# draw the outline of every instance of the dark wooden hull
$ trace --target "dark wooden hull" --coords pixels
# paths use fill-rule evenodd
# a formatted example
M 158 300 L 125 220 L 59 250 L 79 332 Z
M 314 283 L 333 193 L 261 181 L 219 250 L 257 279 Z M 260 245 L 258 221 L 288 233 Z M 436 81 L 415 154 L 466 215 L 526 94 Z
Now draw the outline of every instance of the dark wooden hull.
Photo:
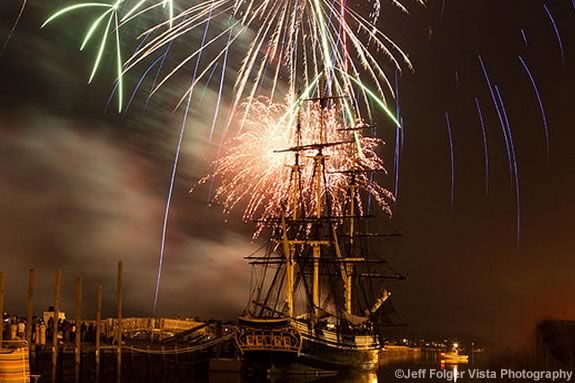
M 325 330 L 317 332 L 308 328 L 305 323 L 294 321 L 276 322 L 272 324 L 256 320 L 252 322 L 244 319 L 239 326 L 236 341 L 246 360 L 250 362 L 273 365 L 280 369 L 291 369 L 291 365 L 296 363 L 319 369 L 331 371 L 372 371 L 377 369 L 379 357 L 380 346 L 375 337 L 371 336 L 349 336 L 344 339 L 338 338 L 335 332 Z M 288 337 L 292 339 L 292 343 L 287 342 Z M 246 339 L 250 339 L 249 346 Z M 287 339 L 281 343 L 280 339 Z M 293 340 L 296 335 L 298 340 Z M 284 343 L 287 347 L 281 347 Z
M 314 367 L 325 370 L 336 371 L 349 371 L 353 370 L 360 371 L 373 371 L 377 369 L 379 357 L 379 349 L 375 348 L 371 349 L 345 348 L 333 345 L 328 345 L 320 341 L 312 339 L 303 339 L 302 349 L 298 357 L 298 362 Z

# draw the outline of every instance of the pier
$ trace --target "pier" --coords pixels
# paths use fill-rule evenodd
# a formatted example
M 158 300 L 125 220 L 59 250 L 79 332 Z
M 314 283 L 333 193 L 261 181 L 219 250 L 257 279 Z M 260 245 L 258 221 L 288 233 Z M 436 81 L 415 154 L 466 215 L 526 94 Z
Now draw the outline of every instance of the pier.
M 25 382 L 77 383 L 82 382 L 141 382 L 166 380 L 177 381 L 181 378 L 194 376 L 198 371 L 207 369 L 210 359 L 225 356 L 234 356 L 233 327 L 224 325 L 217 321 L 205 322 L 184 318 L 123 317 L 123 264 L 119 261 L 117 270 L 116 303 L 116 313 L 114 317 L 102 318 L 102 285 L 96 286 L 96 318 L 83 318 L 81 309 L 89 303 L 83 300 L 84 287 L 82 276 L 77 276 L 74 290 L 75 302 L 72 316 L 68 318 L 61 305 L 62 285 L 62 271 L 58 270 L 54 277 L 54 296 L 53 305 L 39 316 L 34 308 L 34 301 L 37 272 L 29 269 L 25 316 L 4 315 L 10 309 L 5 306 L 5 294 L 7 289 L 4 272 L 0 272 L 0 312 L 4 314 L 0 325 L 0 381 Z

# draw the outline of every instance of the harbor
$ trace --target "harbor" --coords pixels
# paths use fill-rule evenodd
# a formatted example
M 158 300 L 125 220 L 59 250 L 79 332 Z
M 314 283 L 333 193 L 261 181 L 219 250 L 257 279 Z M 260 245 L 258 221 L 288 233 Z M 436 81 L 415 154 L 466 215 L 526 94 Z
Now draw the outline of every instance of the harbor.
M 575 171 L 573 116 L 569 107 L 575 87 L 575 1 L 428 0 L 0 0 L 0 383 L 516 383 L 565 383 L 575 381 L 575 315 L 573 273 L 575 269 Z
M 0 381 L 69 383 L 88 382 L 243 382 L 294 379 L 316 380 L 331 376 L 360 381 L 376 373 L 379 369 L 403 363 L 427 361 L 438 363 L 439 350 L 447 349 L 450 345 L 442 343 L 407 344 L 407 340 L 389 340 L 378 352 L 377 365 L 370 371 L 356 371 L 349 378 L 349 371 L 332 371 L 300 366 L 288 372 L 271 365 L 262 376 L 245 357 L 237 341 L 241 327 L 239 323 L 223 323 L 217 320 L 203 321 L 196 318 L 157 318 L 123 317 L 123 266 L 121 261 L 118 265 L 115 302 L 117 311 L 114 317 L 102 317 L 102 286 L 97 286 L 96 302 L 86 302 L 83 298 L 85 292 L 81 277 L 76 278 L 74 308 L 70 310 L 61 306 L 62 284 L 62 271 L 57 271 L 54 277 L 54 301 L 47 311 L 39 312 L 34 299 L 38 275 L 34 269 L 28 271 L 27 314 L 21 316 L 5 314 L 1 326 Z M 3 305 L 6 289 L 4 273 L 0 273 L 0 309 L 5 313 L 11 310 Z M 81 315 L 93 304 L 96 308 L 96 318 L 86 318 Z M 262 339 L 262 345 L 272 345 L 273 340 Z
M 561 371 L 571 365 L 569 346 L 561 344 L 564 335 L 573 325 L 568 322 L 543 322 L 537 327 L 538 340 L 536 349 L 529 353 L 508 355 L 497 353 L 478 344 L 437 337 L 401 337 L 401 331 L 384 339 L 378 352 L 377 363 L 369 372 L 351 368 L 344 371 L 313 368 L 303 365 L 294 365 L 288 370 L 281 364 L 271 364 L 262 373 L 260 365 L 254 365 L 241 349 L 238 339 L 242 330 L 241 322 L 226 322 L 193 318 L 152 318 L 123 316 L 123 267 L 121 261 L 118 265 L 115 302 L 117 311 L 114 317 L 102 316 L 102 287 L 97 285 L 96 303 L 82 300 L 85 293 L 81 277 L 76 278 L 75 293 L 75 308 L 61 307 L 61 271 L 54 275 L 54 305 L 42 312 L 34 307 L 35 288 L 38 276 L 35 270 L 29 270 L 28 289 L 26 307 L 30 310 L 24 315 L 4 315 L 0 353 L 0 381 L 41 383 L 162 382 L 238 383 L 259 382 L 354 382 L 403 381 L 396 375 L 398 370 L 417 379 L 428 379 L 430 373 L 442 380 L 452 380 L 455 375 L 463 382 L 476 382 L 475 374 L 486 374 L 498 377 L 506 367 L 511 375 L 520 371 Z M 7 287 L 4 282 L 4 274 L 0 272 L 0 305 L 5 313 L 11 310 L 7 307 L 2 307 Z M 96 318 L 83 318 L 82 313 L 92 305 L 96 307 Z M 261 346 L 272 346 L 275 340 L 263 337 Z M 58 330 L 54 332 L 54 317 L 59 317 Z

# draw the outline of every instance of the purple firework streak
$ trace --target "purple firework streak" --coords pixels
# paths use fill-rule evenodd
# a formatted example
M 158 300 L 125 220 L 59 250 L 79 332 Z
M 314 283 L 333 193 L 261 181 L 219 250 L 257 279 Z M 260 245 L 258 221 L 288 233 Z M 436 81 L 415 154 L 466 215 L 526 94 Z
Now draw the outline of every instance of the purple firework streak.
M 488 195 L 489 187 L 489 158 L 487 137 L 485 124 L 483 114 L 480 105 L 479 99 L 476 96 L 474 99 L 480 122 L 482 137 L 484 153 L 484 158 L 485 180 L 485 194 Z
M 183 119 L 181 124 L 176 152 L 174 158 L 170 180 L 169 189 L 167 197 L 162 225 L 162 231 L 160 249 L 159 265 L 157 273 L 153 304 L 153 312 L 156 313 L 163 265 L 165 253 L 165 247 L 167 239 L 167 230 L 169 214 L 176 176 L 178 162 L 180 154 L 182 141 L 185 134 L 186 127 L 186 123 L 188 116 L 193 92 L 190 91 L 187 101 Z M 194 84 L 199 66 L 202 56 L 201 50 L 195 63 L 194 71 L 192 76 L 191 83 Z M 203 32 L 202 41 L 202 46 L 205 42 L 210 24 L 210 19 L 208 18 Z
M 445 115 L 445 120 L 448 134 L 450 153 L 451 177 L 451 188 L 450 199 L 451 209 L 454 205 L 455 185 L 455 164 L 454 149 L 452 131 L 451 124 L 448 112 L 446 110 Z
M 514 176 L 514 180 L 516 204 L 516 237 L 517 243 L 519 246 L 520 236 L 521 210 L 520 207 L 520 192 L 519 181 L 518 162 L 516 156 L 512 133 L 511 127 L 503 98 L 499 89 L 495 84 L 495 92 L 504 117 L 504 125 L 501 126 L 504 132 L 506 141 L 507 141 L 511 150 L 513 168 Z
M 164 65 L 169 52 L 174 42 L 170 42 L 170 43 L 166 49 L 162 56 L 162 59 L 155 74 L 153 81 L 151 85 L 149 94 L 146 100 L 146 109 L 148 105 L 151 98 L 153 94 L 153 89 L 155 89 L 160 74 Z
M 502 129 L 504 129 L 504 121 L 503 116 L 494 91 L 494 88 L 490 79 L 485 63 L 479 54 L 479 60 L 483 73 L 484 77 L 490 93 L 492 101 L 498 117 Z M 508 140 L 504 140 L 505 142 L 507 157 L 509 168 L 509 173 L 510 181 L 513 177 L 513 168 L 511 158 L 511 152 Z M 506 134 L 504 131 L 504 135 Z
M 521 29 L 521 34 L 523 42 L 526 48 L 528 47 L 528 41 L 526 33 L 524 29 Z
M 549 143 L 549 134 L 548 121 L 546 113 L 540 92 L 538 88 L 537 83 L 532 72 L 526 62 L 522 56 L 518 56 L 520 62 L 530 81 L 532 87 L 537 99 L 543 123 L 545 136 L 547 161 L 549 161 L 550 152 Z
M 562 64 L 564 67 L 565 63 L 565 58 L 563 45 L 561 36 L 556 22 L 550 10 L 547 5 L 548 4 L 543 4 L 543 6 L 549 18 L 553 28 L 557 41 L 561 56 Z
M 162 231 L 159 264 L 156 281 L 156 285 L 154 294 L 153 309 L 154 315 L 156 311 L 161 279 L 161 275 L 163 267 L 167 234 L 168 221 L 171 203 L 177 170 L 177 166 L 180 154 L 181 146 L 183 139 L 192 96 L 192 92 L 190 92 L 188 97 L 184 114 L 179 134 L 178 141 L 173 163 L 168 194 L 165 207 L 162 225 Z

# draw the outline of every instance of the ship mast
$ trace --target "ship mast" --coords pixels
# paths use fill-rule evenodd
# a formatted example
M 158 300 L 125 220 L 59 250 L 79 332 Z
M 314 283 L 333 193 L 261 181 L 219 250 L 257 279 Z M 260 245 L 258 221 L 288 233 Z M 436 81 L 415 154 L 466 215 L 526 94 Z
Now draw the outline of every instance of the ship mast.
M 306 100 L 319 102 L 319 122 L 316 126 L 318 133 L 316 142 L 302 143 L 300 111 L 298 110 L 295 138 L 295 146 L 274 151 L 278 153 L 285 152 L 294 152 L 294 162 L 289 164 L 292 186 L 290 193 L 291 200 L 288 204 L 291 211 L 288 215 L 283 207 L 281 212 L 278 243 L 281 242 L 283 255 L 278 259 L 263 261 L 267 264 L 285 263 L 285 272 L 282 286 L 286 313 L 288 317 L 295 319 L 295 289 L 300 280 L 309 281 L 305 286 L 308 296 L 308 315 L 312 323 L 316 323 L 325 314 L 321 302 L 321 277 L 324 266 L 335 262 L 338 266 L 344 297 L 341 308 L 348 320 L 353 319 L 353 285 L 357 264 L 370 263 L 362 257 L 356 257 L 355 243 L 357 238 L 358 185 L 357 174 L 371 170 L 360 169 L 358 161 L 362 154 L 357 132 L 365 128 L 361 123 L 341 130 L 349 131 L 353 135 L 349 141 L 331 142 L 327 136 L 327 130 L 325 118 L 325 111 L 328 102 L 346 96 L 322 96 Z M 347 174 L 349 203 L 344 216 L 332 216 L 329 206 L 326 173 L 326 156 L 323 149 L 329 147 L 357 143 L 357 148 L 350 153 L 354 158 L 352 168 L 336 172 Z M 313 175 L 311 179 L 311 191 L 316 205 L 306 218 L 306 209 L 301 207 L 302 173 L 301 156 L 312 149 L 316 153 L 309 157 L 313 162 Z M 337 223 L 340 219 L 344 220 L 341 228 L 346 238 L 346 246 L 342 247 L 338 238 L 340 234 Z M 308 263 L 299 264 L 306 249 L 312 250 L 308 254 Z M 322 250 L 322 246 L 333 247 L 335 259 L 331 258 L 329 249 Z M 327 233 L 322 228 L 324 219 L 329 222 L 329 229 Z M 296 267 L 301 270 L 296 279 Z M 330 266 L 324 271 L 330 274 Z
M 283 234 L 282 239 L 284 255 L 286 258 L 286 284 L 285 282 L 284 292 L 286 299 L 289 318 L 293 317 L 294 313 L 294 254 L 295 248 L 289 240 L 287 233 L 287 227 L 283 210 L 282 212 L 281 221 Z M 298 199 L 300 176 L 302 166 L 299 163 L 299 151 L 295 151 L 294 154 L 295 160 L 293 165 L 290 165 L 293 183 L 292 206 L 292 219 L 295 223 L 298 217 Z M 301 127 L 300 114 L 298 109 L 296 133 L 296 147 L 301 146 Z
M 350 190 L 351 197 L 350 202 L 350 221 L 349 236 L 350 240 L 349 257 L 353 257 L 354 236 L 355 230 L 354 226 L 355 204 L 355 195 L 356 191 L 355 176 L 354 174 L 351 175 Z M 353 263 L 347 263 L 343 266 L 345 267 L 345 271 L 344 275 L 345 279 L 344 283 L 345 293 L 345 312 L 352 315 L 352 283 Z
M 324 118 L 325 98 L 320 98 L 320 130 L 319 134 L 320 140 L 320 145 L 317 154 L 313 157 L 314 159 L 316 179 L 316 216 L 319 221 L 321 219 L 322 207 L 322 185 L 321 181 L 323 173 L 324 159 L 322 152 L 322 146 L 324 143 Z M 313 264 L 312 299 L 314 310 L 314 321 L 319 317 L 320 299 L 319 263 L 321 254 L 321 244 L 317 243 L 312 245 L 313 247 Z
M 284 215 L 282 211 L 281 221 L 283 234 L 282 239 L 284 254 L 286 258 L 286 277 L 285 292 L 288 309 L 288 315 L 290 318 L 293 317 L 294 311 L 294 294 L 293 289 L 294 273 L 293 248 L 290 243 L 288 239 L 287 232 L 287 227 Z
M 303 242 L 312 246 L 312 294 L 313 318 L 315 322 L 320 315 L 320 262 L 322 245 L 334 245 L 336 255 L 341 261 L 341 274 L 345 291 L 345 310 L 348 314 L 352 313 L 352 281 L 353 266 L 352 262 L 345 262 L 345 258 L 342 256 L 335 228 L 333 229 L 332 241 L 323 241 L 319 239 Z M 314 161 L 316 204 L 315 216 L 319 222 L 322 217 L 322 208 L 323 204 L 322 189 L 328 185 L 322 185 L 322 178 L 325 171 L 325 157 L 322 150 L 324 146 L 333 144 L 327 144 L 324 111 L 326 107 L 326 101 L 340 97 L 320 97 L 314 100 L 320 101 L 319 142 L 316 155 L 312 157 Z M 293 251 L 293 245 L 300 241 L 289 241 L 287 237 L 287 228 L 283 214 L 282 217 L 284 252 L 286 256 L 286 299 L 290 316 L 293 316 L 293 280 L 294 274 Z M 301 166 L 299 164 L 299 150 L 295 150 L 295 164 L 291 166 L 292 170 L 293 187 L 292 216 L 294 221 L 298 219 L 297 208 L 298 190 Z M 350 232 L 351 243 L 353 247 L 354 223 L 356 186 L 354 175 L 352 175 L 351 190 L 351 202 L 350 213 L 351 217 Z M 301 125 L 298 111 L 298 120 L 296 134 L 297 141 L 296 148 L 301 148 Z M 348 261 L 353 258 L 350 251 Z
M 349 257 L 353 259 L 355 230 L 355 212 L 356 194 L 357 186 L 355 173 L 352 171 L 350 174 L 350 209 L 349 240 L 350 244 L 349 249 Z M 345 263 L 345 278 L 344 282 L 345 292 L 345 312 L 352 315 L 352 299 L 353 265 L 352 263 Z M 352 133 L 357 144 L 355 162 L 357 162 L 357 158 L 361 155 L 361 149 L 358 138 L 358 135 L 355 127 L 352 127 Z

